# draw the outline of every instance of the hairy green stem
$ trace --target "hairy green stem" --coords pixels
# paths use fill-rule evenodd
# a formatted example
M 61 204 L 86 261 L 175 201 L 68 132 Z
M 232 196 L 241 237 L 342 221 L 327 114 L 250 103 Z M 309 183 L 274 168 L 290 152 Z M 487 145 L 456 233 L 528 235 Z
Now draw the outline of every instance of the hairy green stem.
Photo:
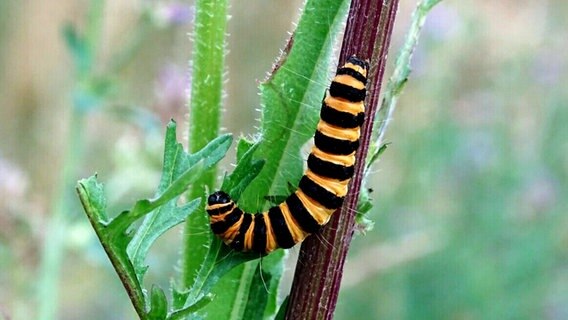
M 225 66 L 227 16 L 228 0 L 198 0 L 196 4 L 196 10 L 192 64 L 192 73 L 191 96 L 189 107 L 189 151 L 194 152 L 198 151 L 219 134 L 221 107 Z M 184 250 L 182 254 L 182 271 L 180 284 L 184 288 L 189 287 L 197 273 L 198 268 L 196 264 L 199 257 L 204 257 L 208 248 L 191 246 L 193 235 L 202 232 L 207 232 L 208 221 L 205 215 L 196 214 L 186 223 L 184 237 Z M 193 184 L 201 187 L 191 189 L 189 199 L 205 196 L 202 186 L 213 188 L 216 176 L 216 168 L 214 167 Z

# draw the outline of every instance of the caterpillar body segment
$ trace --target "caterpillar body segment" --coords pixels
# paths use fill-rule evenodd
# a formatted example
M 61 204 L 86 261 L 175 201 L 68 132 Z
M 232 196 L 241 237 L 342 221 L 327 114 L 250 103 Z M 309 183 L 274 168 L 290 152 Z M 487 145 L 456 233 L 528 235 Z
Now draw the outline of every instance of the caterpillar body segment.
M 348 191 L 348 184 L 354 173 L 355 154 L 359 146 L 360 131 L 365 115 L 364 100 L 366 96 L 367 73 L 369 68 L 368 63 L 352 56 L 337 72 L 323 101 L 313 146 L 307 160 L 307 169 L 300 181 L 298 189 L 289 196 L 281 203 L 265 212 L 253 214 L 242 212 L 226 192 L 218 191 L 209 196 L 206 209 L 210 217 L 210 224 L 213 232 L 217 235 L 229 246 L 238 251 L 251 251 L 263 254 L 267 254 L 278 248 L 289 248 L 302 241 L 309 235 L 319 231 L 329 220 L 333 212 L 341 206 Z

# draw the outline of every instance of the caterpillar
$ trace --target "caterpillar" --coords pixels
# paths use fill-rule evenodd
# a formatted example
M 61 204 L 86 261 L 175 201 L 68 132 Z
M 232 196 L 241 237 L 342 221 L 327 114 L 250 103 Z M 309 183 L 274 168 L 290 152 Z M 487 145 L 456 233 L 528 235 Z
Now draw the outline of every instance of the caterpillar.
M 210 224 L 212 231 L 234 250 L 246 252 L 251 251 L 262 254 L 267 254 L 278 248 L 289 248 L 302 241 L 310 234 L 318 232 L 329 220 L 333 212 L 341 206 L 348 189 L 348 185 L 354 173 L 355 154 L 359 146 L 360 131 L 364 118 L 368 63 L 352 55 L 337 72 L 323 100 L 320 118 L 314 138 L 314 144 L 307 160 L 307 169 L 300 181 L 298 189 L 277 206 L 273 206 L 265 212 L 253 214 L 243 212 L 226 192 L 218 191 L 209 195 L 206 210 L 210 218 Z

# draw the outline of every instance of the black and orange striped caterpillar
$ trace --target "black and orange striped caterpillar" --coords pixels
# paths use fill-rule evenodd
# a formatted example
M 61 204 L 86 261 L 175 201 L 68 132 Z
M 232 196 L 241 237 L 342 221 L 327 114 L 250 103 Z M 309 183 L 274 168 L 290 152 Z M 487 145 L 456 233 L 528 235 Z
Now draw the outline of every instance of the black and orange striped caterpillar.
M 309 235 L 316 232 L 329 221 L 332 213 L 341 206 L 348 189 L 348 184 L 354 173 L 355 154 L 359 146 L 360 131 L 364 118 L 368 63 L 353 56 L 337 71 L 323 102 L 313 146 L 307 161 L 307 169 L 299 184 L 299 188 L 280 204 L 272 207 L 266 212 L 253 214 L 242 212 L 226 192 L 218 191 L 209 196 L 206 209 L 210 217 L 211 230 L 229 246 L 238 251 L 250 251 L 266 254 L 278 248 L 289 248 L 302 241 Z

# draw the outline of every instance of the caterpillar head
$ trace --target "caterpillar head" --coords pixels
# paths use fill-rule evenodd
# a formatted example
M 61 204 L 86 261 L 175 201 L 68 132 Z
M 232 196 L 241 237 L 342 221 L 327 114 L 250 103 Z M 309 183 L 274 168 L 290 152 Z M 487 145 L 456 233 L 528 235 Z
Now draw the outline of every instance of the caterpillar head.
M 356 70 L 364 76 L 366 77 L 367 76 L 367 72 L 369 69 L 369 61 L 360 59 L 353 55 L 354 56 L 349 57 L 347 60 L 346 64 L 351 64 L 351 67 Z
M 208 199 L 208 205 L 210 206 L 218 204 L 226 204 L 232 201 L 229 195 L 226 193 L 222 191 L 217 191 L 209 196 Z

